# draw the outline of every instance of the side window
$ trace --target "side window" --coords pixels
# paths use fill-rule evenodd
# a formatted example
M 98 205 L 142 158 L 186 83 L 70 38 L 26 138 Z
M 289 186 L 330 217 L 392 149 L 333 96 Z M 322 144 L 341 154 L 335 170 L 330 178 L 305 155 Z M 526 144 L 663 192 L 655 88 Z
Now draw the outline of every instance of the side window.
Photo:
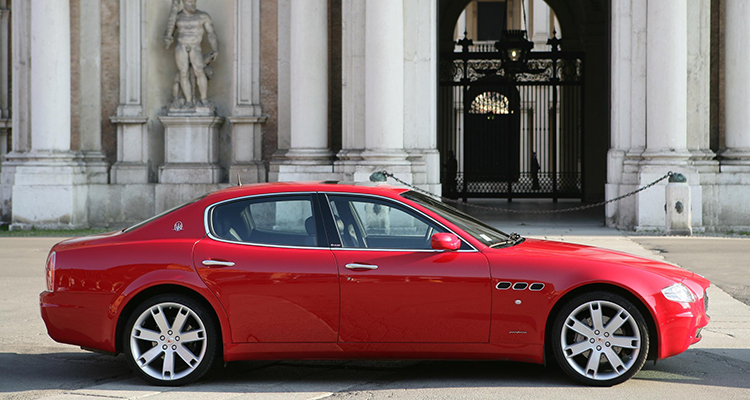
M 318 245 L 318 238 L 316 222 L 312 212 L 313 208 L 310 195 L 302 196 L 279 196 L 240 200 L 219 205 L 213 208 L 210 215 L 210 225 L 212 234 L 220 239 L 237 242 L 260 244 L 313 247 Z
M 343 247 L 354 248 L 393 249 L 431 249 L 430 240 L 433 233 L 446 231 L 411 211 L 389 202 L 364 197 L 342 196 L 331 195 L 329 199 L 339 233 L 341 237 Z

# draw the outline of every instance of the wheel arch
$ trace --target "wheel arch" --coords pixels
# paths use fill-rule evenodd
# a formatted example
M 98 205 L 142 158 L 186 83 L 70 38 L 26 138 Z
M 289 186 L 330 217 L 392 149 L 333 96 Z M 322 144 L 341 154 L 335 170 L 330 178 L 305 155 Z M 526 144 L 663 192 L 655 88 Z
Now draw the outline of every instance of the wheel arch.
M 161 284 L 146 288 L 134 295 L 122 308 L 117 321 L 115 333 L 115 344 L 117 353 L 121 353 L 123 350 L 122 342 L 125 328 L 128 319 L 135 308 L 149 298 L 163 294 L 181 294 L 189 297 L 205 306 L 211 313 L 211 317 L 219 328 L 219 333 L 221 336 L 219 343 L 220 348 L 216 352 L 223 357 L 223 353 L 225 346 L 225 338 L 224 325 L 214 305 L 200 293 L 190 288 L 175 284 Z
M 659 352 L 659 334 L 656 324 L 654 315 L 650 307 L 646 305 L 645 301 L 626 288 L 610 283 L 590 283 L 575 288 L 567 292 L 556 301 L 549 314 L 545 325 L 544 344 L 544 353 L 545 365 L 548 360 L 554 359 L 551 345 L 552 326 L 558 314 L 563 306 L 572 299 L 583 294 L 598 291 L 605 291 L 614 293 L 623 297 L 629 301 L 640 311 L 646 322 L 649 333 L 649 351 L 647 356 L 647 360 L 657 360 Z

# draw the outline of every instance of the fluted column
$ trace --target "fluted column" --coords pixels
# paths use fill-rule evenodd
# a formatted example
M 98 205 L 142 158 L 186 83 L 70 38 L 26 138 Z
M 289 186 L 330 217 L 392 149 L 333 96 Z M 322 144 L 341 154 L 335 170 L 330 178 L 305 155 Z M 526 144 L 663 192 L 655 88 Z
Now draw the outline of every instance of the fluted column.
M 23 127 L 24 118 L 30 114 L 30 140 L 26 145 L 20 144 L 9 158 L 15 170 L 12 194 L 12 228 L 37 227 L 78 227 L 87 225 L 86 201 L 88 190 L 86 173 L 81 154 L 71 151 L 71 108 L 70 3 L 66 1 L 31 0 L 30 2 L 13 2 L 14 6 L 24 3 L 30 5 L 28 17 L 20 12 L 19 18 L 30 18 L 30 42 L 23 41 L 23 19 L 14 29 L 20 36 L 19 51 L 23 51 L 23 45 L 30 46 L 30 101 L 14 98 L 14 105 L 19 104 L 19 126 Z M 29 106 L 33 106 L 33 110 L 25 110 Z
M 663 158 L 683 158 L 688 156 L 687 147 L 687 127 L 686 123 L 687 111 L 687 10 L 685 3 L 676 3 L 671 0 L 649 0 L 648 5 L 647 41 L 647 146 L 644 156 Z
M 31 57 L 33 61 L 31 67 L 31 95 L 34 111 L 31 115 L 31 141 L 33 150 L 55 152 L 69 151 L 71 140 L 71 109 L 70 98 L 71 94 L 70 29 L 70 3 L 65 1 L 31 0 Z
M 323 160 L 329 160 L 331 155 L 328 144 L 328 17 L 327 0 L 291 1 L 291 62 L 290 66 L 291 78 L 291 130 L 290 149 L 286 157 L 302 161 L 319 162 Z
M 750 165 L 750 99 L 748 95 L 750 91 L 750 75 L 747 70 L 750 63 L 750 53 L 747 48 L 750 38 L 750 32 L 747 27 L 747 23 L 750 17 L 750 2 L 743 0 L 726 0 L 725 45 L 725 119 L 726 127 L 725 136 L 726 150 L 721 154 L 725 160 L 721 163 Z
M 404 141 L 404 38 L 403 0 L 373 1 L 366 2 L 365 63 L 365 142 L 366 150 L 361 156 L 368 162 L 393 163 L 405 162 Z

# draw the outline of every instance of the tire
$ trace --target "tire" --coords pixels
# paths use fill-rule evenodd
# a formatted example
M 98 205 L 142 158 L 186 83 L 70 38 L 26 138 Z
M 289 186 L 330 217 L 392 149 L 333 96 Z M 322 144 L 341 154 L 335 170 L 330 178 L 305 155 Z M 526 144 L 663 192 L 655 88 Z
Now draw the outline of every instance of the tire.
M 612 386 L 628 380 L 638 372 L 645 363 L 649 348 L 649 333 L 645 319 L 636 307 L 624 297 L 611 293 L 598 291 L 583 294 L 569 301 L 562 307 L 555 320 L 550 338 L 554 355 L 561 369 L 576 381 L 593 386 Z
M 216 361 L 220 337 L 218 328 L 209 309 L 197 301 L 187 296 L 178 294 L 163 294 L 152 297 L 140 304 L 129 317 L 122 336 L 124 352 L 129 365 L 139 376 L 149 383 L 162 386 L 179 386 L 194 382 L 206 374 Z

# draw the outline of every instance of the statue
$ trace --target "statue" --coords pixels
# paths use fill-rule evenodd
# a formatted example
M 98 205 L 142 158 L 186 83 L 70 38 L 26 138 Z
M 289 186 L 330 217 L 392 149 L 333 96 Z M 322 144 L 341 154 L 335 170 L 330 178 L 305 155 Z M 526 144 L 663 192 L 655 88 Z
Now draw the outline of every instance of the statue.
M 173 90 L 174 99 L 169 111 L 188 112 L 203 108 L 203 111 L 213 113 L 215 106 L 207 99 L 208 89 L 208 80 L 213 73 L 212 69 L 207 65 L 218 58 L 218 40 L 215 33 L 211 17 L 206 13 L 197 9 L 197 0 L 172 0 L 172 5 L 167 27 L 164 36 L 164 42 L 167 49 L 171 47 L 176 29 L 177 42 L 175 49 L 175 59 L 179 71 L 175 78 Z M 212 51 L 204 55 L 202 51 L 202 43 L 205 32 Z M 194 94 L 199 95 L 199 100 L 194 101 Z

